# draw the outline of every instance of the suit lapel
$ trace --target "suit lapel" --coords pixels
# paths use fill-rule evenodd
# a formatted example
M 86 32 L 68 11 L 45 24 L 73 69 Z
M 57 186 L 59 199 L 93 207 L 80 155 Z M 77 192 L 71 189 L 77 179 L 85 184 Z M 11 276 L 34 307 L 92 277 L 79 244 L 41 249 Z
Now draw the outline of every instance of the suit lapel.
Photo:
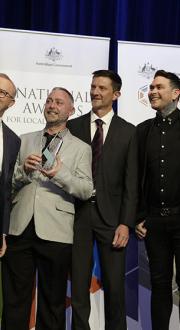
M 8 129 L 4 123 L 2 122 L 3 139 L 3 157 L 2 166 L 2 170 L 4 173 L 5 177 L 8 172 L 9 164 L 10 155 L 12 146 L 11 139 L 9 138 L 10 134 Z
M 82 121 L 82 138 L 84 141 L 85 142 L 91 145 L 91 134 L 90 119 L 91 119 L 90 112 L 88 114 L 84 115 L 85 118 L 86 119 Z
M 114 116 L 112 118 L 107 134 L 103 147 L 103 151 L 107 151 L 110 147 L 111 149 L 111 144 L 113 140 L 113 136 L 116 129 L 116 118 L 117 120 L 115 113 Z

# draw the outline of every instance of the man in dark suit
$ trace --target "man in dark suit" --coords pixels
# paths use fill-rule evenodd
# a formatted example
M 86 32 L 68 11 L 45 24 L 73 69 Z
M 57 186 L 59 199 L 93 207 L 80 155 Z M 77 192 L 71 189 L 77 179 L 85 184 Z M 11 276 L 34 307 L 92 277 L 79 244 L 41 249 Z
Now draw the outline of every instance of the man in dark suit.
M 6 241 L 5 236 L 8 232 L 10 215 L 11 197 L 11 184 L 13 171 L 16 159 L 20 146 L 20 140 L 13 131 L 12 131 L 6 126 L 2 120 L 2 117 L 5 111 L 15 103 L 16 88 L 14 84 L 8 76 L 0 72 L 0 257 L 2 257 L 6 250 Z
M 176 268 L 176 281 L 180 289 L 180 174 L 180 159 L 179 155 L 180 147 L 180 112 L 177 108 L 180 92 L 180 78 L 173 73 L 162 70 L 158 70 L 155 74 L 154 79 L 150 86 L 149 93 L 149 98 L 152 108 L 157 111 L 155 118 L 147 120 L 139 125 L 137 129 L 139 144 L 140 185 L 140 192 L 139 223 L 135 229 L 140 239 L 145 237 L 145 242 L 149 259 L 152 289 L 151 304 L 152 326 L 152 330 L 168 330 L 170 318 L 172 310 L 172 290 L 173 262 L 175 256 Z
M 92 111 L 78 118 L 68 122 L 68 126 L 73 134 L 88 143 L 92 141 L 94 190 L 93 195 L 89 201 L 77 205 L 74 232 L 73 261 L 72 270 L 72 287 L 73 329 L 78 330 L 88 330 L 90 327 L 88 322 L 90 313 L 90 301 L 89 292 L 93 262 L 93 247 L 94 239 L 96 239 L 100 260 L 105 300 L 105 330 L 127 330 L 126 321 L 124 290 L 125 266 L 125 248 L 128 242 L 129 236 L 129 228 L 134 226 L 136 210 L 137 192 L 137 160 L 135 130 L 134 126 L 114 114 L 112 107 L 113 102 L 117 100 L 120 95 L 120 91 L 122 83 L 121 78 L 115 72 L 108 70 L 100 70 L 93 73 L 93 77 L 90 92 L 92 104 Z M 99 130 L 98 143 L 103 143 L 102 149 L 97 153 L 98 145 L 95 145 L 96 136 Z

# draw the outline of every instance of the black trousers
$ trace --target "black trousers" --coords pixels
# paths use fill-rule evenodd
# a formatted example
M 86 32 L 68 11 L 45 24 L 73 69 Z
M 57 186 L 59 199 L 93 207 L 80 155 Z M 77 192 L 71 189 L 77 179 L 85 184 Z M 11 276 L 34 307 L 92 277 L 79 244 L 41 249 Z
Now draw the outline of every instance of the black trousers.
M 95 238 L 96 240 L 99 254 L 102 277 L 102 282 L 104 291 L 105 303 L 105 330 L 126 330 L 127 328 L 126 321 L 124 284 L 125 274 L 125 249 L 116 249 L 112 247 L 112 243 L 115 231 L 116 228 L 109 227 L 103 222 L 95 203 L 87 202 L 85 206 L 77 213 L 74 230 L 74 236 L 72 270 L 72 330 L 89 330 L 90 301 L 90 296 L 89 292 L 91 281 L 93 262 L 93 245 Z
M 176 280 L 179 290 L 180 288 L 180 215 L 176 216 L 166 217 L 151 217 L 146 220 L 147 234 L 145 241 L 149 260 L 152 287 L 151 304 L 152 326 L 152 330 L 168 330 L 173 303 L 172 290 L 173 266 L 174 259 L 175 259 L 176 271 Z
M 72 245 L 55 242 L 47 241 L 38 238 L 35 232 L 33 219 L 21 236 L 7 236 L 7 243 L 8 247 L 2 263 L 3 306 L 2 323 L 2 330 L 29 330 L 29 326 L 33 287 L 37 270 L 38 299 L 37 302 L 36 330 L 65 330 L 65 312 L 67 279 L 70 268 L 71 261 Z

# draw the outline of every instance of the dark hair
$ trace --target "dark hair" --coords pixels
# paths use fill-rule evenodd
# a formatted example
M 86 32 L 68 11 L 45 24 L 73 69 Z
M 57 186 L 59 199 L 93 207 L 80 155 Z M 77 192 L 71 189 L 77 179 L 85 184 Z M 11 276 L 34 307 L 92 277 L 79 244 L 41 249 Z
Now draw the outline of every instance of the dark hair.
M 155 72 L 154 78 L 155 78 L 159 76 L 163 77 L 170 80 L 170 85 L 174 88 L 180 89 L 180 78 L 175 74 L 171 72 L 168 72 L 164 70 L 159 70 Z
M 62 87 L 55 87 L 51 90 L 53 91 L 56 90 L 60 90 L 66 92 L 64 93 L 68 94 L 69 97 L 72 103 L 74 104 L 74 99 L 72 95 L 66 88 Z
M 98 70 L 93 72 L 93 78 L 96 77 L 108 77 L 112 82 L 113 91 L 120 91 L 120 90 L 122 86 L 122 81 L 120 76 L 115 72 L 111 70 Z

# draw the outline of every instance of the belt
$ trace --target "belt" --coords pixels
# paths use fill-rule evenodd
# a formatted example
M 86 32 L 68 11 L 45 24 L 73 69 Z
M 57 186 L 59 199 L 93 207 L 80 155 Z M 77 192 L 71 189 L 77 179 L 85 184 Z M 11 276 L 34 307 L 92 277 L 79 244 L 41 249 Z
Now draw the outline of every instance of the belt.
M 165 207 L 161 208 L 151 207 L 149 209 L 149 213 L 152 215 L 158 215 L 164 217 L 173 215 L 177 215 L 180 214 L 180 206 L 176 206 L 178 207 Z

